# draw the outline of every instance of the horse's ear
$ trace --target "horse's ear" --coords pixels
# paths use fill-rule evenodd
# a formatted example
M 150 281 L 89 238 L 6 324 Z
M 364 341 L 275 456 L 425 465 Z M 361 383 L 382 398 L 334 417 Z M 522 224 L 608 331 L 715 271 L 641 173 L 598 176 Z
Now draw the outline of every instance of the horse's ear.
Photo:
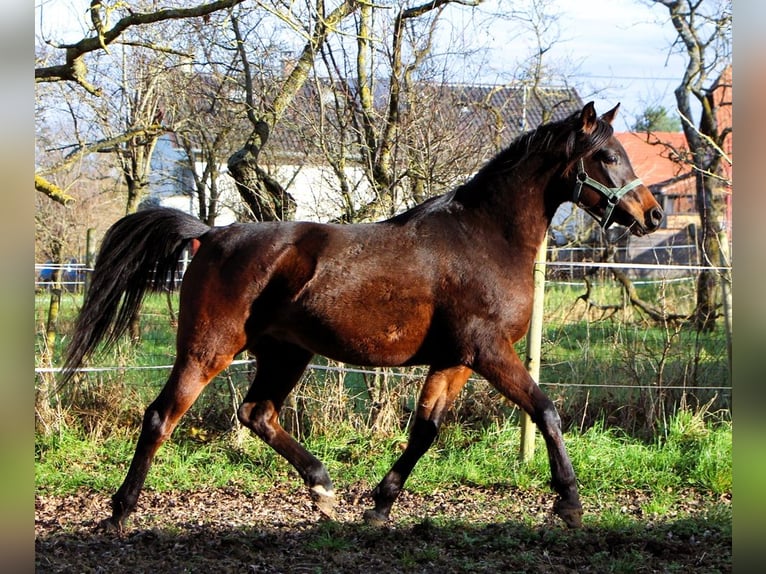
M 582 110 L 580 117 L 580 130 L 584 133 L 589 135 L 593 132 L 597 124 L 598 120 L 595 110 L 595 106 L 593 100 L 592 102 L 587 103 Z
M 620 106 L 619 102 L 615 107 L 610 110 L 606 112 L 602 115 L 602 119 L 611 125 L 615 117 Z

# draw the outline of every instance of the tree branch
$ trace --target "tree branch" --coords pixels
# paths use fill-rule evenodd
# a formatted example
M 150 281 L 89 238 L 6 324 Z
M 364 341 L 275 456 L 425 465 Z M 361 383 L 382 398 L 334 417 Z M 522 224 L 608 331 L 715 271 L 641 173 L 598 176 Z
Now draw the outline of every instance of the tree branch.
M 315 59 L 316 55 L 330 33 L 339 25 L 342 20 L 354 12 L 357 6 L 357 0 L 346 0 L 325 17 L 318 16 L 319 20 L 316 25 L 310 39 L 306 44 L 294 67 L 273 102 L 270 111 L 262 120 L 266 121 L 272 128 L 281 118 L 285 111 L 305 82 Z
M 44 194 L 53 200 L 65 206 L 68 206 L 75 202 L 75 198 L 69 195 L 60 188 L 60 187 L 41 176 L 36 174 L 34 180 L 36 190 Z
M 136 138 L 144 138 L 149 140 L 168 130 L 161 125 L 155 124 L 145 128 L 135 129 L 118 135 L 81 146 L 67 155 L 62 161 L 51 168 L 45 170 L 43 173 L 49 173 L 58 171 L 70 165 L 85 156 L 91 153 L 111 153 L 117 151 L 119 145 L 130 141 Z
M 104 25 L 98 9 L 109 10 L 98 0 L 91 1 L 90 12 L 96 35 L 84 38 L 76 43 L 56 46 L 65 50 L 65 63 L 56 65 L 35 68 L 35 82 L 71 81 L 79 85 L 93 95 L 100 96 L 101 90 L 87 81 L 87 67 L 83 58 L 87 53 L 102 49 L 107 51 L 107 46 L 116 41 L 122 33 L 132 26 L 151 24 L 168 20 L 189 18 L 203 16 L 238 5 L 245 0 L 221 0 L 188 8 L 164 9 L 153 12 L 139 13 L 128 10 L 129 14 L 120 19 L 111 29 L 104 30 Z

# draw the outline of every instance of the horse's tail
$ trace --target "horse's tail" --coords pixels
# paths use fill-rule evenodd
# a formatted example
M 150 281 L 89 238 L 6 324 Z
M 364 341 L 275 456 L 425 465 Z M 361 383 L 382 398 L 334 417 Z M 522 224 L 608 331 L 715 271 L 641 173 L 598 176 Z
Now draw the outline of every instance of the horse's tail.
M 209 226 L 194 217 L 174 209 L 153 208 L 125 216 L 114 224 L 104 236 L 81 311 L 78 315 L 72 337 L 67 346 L 62 374 L 62 384 L 66 384 L 86 359 L 91 356 L 100 342 L 105 340 L 105 348 L 111 347 L 128 328 L 146 293 L 163 289 L 172 278 L 183 250 L 190 241 L 201 237 L 210 230 Z

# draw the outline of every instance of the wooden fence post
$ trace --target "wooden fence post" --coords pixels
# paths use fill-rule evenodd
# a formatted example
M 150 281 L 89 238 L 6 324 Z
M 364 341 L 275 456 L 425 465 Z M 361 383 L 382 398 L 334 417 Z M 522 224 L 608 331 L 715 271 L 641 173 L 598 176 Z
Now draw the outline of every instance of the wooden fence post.
M 545 266 L 547 255 L 547 232 L 539 248 L 533 274 L 534 294 L 532 313 L 526 339 L 526 355 L 525 366 L 535 382 L 539 382 L 543 318 L 544 312 Z M 521 419 L 521 433 L 520 456 L 522 461 L 528 461 L 534 456 L 535 425 L 527 413 L 522 410 Z

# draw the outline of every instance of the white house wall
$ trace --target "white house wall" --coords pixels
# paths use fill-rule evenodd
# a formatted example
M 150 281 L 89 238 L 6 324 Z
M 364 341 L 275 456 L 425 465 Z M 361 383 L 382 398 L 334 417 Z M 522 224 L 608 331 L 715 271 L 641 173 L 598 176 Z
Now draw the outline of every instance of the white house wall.
M 295 219 L 309 221 L 331 221 L 343 213 L 343 202 L 335 174 L 330 168 L 305 164 L 303 165 L 279 165 L 271 175 L 283 185 L 296 202 Z M 220 194 L 218 214 L 216 218 L 216 225 L 225 225 L 237 221 L 237 212 L 244 209 L 233 178 L 223 169 L 218 185 Z M 346 169 L 346 176 L 352 188 L 352 199 L 355 207 L 359 207 L 373 198 L 363 172 L 360 168 L 351 167 Z M 185 200 L 191 207 L 186 207 L 187 212 L 198 215 L 197 193 L 193 191 L 191 204 L 188 196 L 174 200 L 175 205 L 181 206 Z M 201 163 L 194 167 L 200 172 L 204 169 Z
M 341 215 L 344 211 L 344 201 L 340 192 L 340 186 L 334 173 L 330 168 L 313 165 L 281 165 L 276 170 L 275 176 L 283 185 L 287 185 L 286 191 L 292 196 L 296 203 L 295 219 L 311 221 L 330 221 Z M 372 193 L 362 170 L 356 167 L 347 167 L 345 174 L 351 188 L 351 197 L 354 207 L 358 208 L 373 199 Z

